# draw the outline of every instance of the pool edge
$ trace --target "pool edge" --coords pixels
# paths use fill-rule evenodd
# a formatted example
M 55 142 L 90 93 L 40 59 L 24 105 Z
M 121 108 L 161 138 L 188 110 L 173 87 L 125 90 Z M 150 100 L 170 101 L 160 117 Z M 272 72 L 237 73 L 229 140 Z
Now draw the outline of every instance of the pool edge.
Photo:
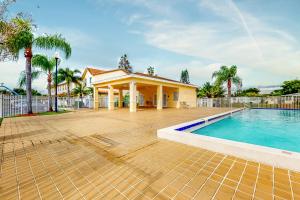
M 216 152 L 224 154 L 230 155 L 249 160 L 259 162 L 264 164 L 271 165 L 275 167 L 284 168 L 300 172 L 300 153 L 288 151 L 257 145 L 240 142 L 233 141 L 224 139 L 201 135 L 175 130 L 185 126 L 189 126 L 190 124 L 197 123 L 200 121 L 206 121 L 217 116 L 229 116 L 227 115 L 244 109 L 236 109 L 230 111 L 207 117 L 179 124 L 161 129 L 157 130 L 157 134 L 158 138 L 160 138 L 202 148 Z

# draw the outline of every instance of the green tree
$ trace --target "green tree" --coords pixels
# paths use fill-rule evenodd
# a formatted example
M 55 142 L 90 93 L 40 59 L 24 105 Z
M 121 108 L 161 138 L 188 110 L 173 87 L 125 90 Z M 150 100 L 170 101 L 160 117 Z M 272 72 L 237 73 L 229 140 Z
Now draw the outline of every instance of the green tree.
M 154 67 L 150 66 L 147 68 L 147 71 L 148 75 L 153 76 L 154 74 Z
M 231 97 L 231 91 L 232 83 L 233 83 L 238 86 L 240 85 L 242 81 L 240 77 L 237 76 L 237 66 L 233 65 L 231 67 L 223 66 L 221 66 L 220 70 L 214 72 L 212 76 L 214 78 L 216 78 L 216 84 L 220 84 L 221 85 L 225 83 L 225 82 L 227 83 L 228 97 Z
M 188 84 L 190 83 L 189 78 L 189 74 L 187 69 L 183 70 L 182 69 L 180 80 L 180 82 Z
M 70 87 L 71 83 L 79 84 L 80 80 L 81 82 L 81 77 L 76 74 L 80 74 L 80 71 L 76 69 L 74 70 L 72 70 L 68 68 L 62 69 L 64 68 L 60 68 L 58 72 L 58 78 L 59 82 L 61 82 L 65 81 L 67 85 L 67 88 L 68 102 L 70 102 L 70 98 L 71 94 Z
M 20 95 L 26 95 L 26 90 L 25 90 L 22 88 L 15 88 L 12 90 Z
M 282 94 L 285 94 L 283 95 L 287 94 L 300 93 L 300 80 L 291 80 L 289 81 L 284 81 L 282 87 L 281 85 L 282 89 Z
M 0 51 L 1 59 L 9 58 L 12 60 L 18 60 L 20 51 L 24 50 L 24 54 L 26 61 L 26 65 L 25 69 L 26 77 L 27 105 L 29 114 L 32 113 L 32 103 L 31 74 L 31 65 L 33 53 L 32 52 L 32 48 L 35 47 L 42 49 L 60 49 L 65 53 L 65 57 L 69 58 L 71 54 L 71 48 L 69 43 L 60 35 L 46 35 L 35 37 L 33 31 L 34 26 L 30 20 L 21 17 L 17 17 L 10 20 L 9 22 L 1 21 L 0 26 L 0 31 L 2 39 L 2 45 L 0 45 Z
M 50 112 L 53 111 L 52 105 L 52 101 L 51 86 L 53 73 L 54 67 L 55 69 L 56 62 L 55 58 L 49 58 L 43 55 L 36 54 L 38 55 L 34 55 L 32 59 L 32 66 L 38 69 L 34 69 L 34 72 L 33 70 L 31 78 L 32 80 L 36 79 L 43 73 L 47 75 L 47 86 L 48 96 L 49 110 Z M 19 83 L 20 87 L 22 87 L 26 82 L 26 77 L 24 72 L 22 72 L 20 76 Z
M 257 88 L 249 88 L 238 92 L 236 95 L 237 96 L 241 96 L 252 97 L 259 96 L 260 90 Z
M 93 88 L 89 87 L 86 87 L 86 85 L 82 83 L 78 83 L 77 85 L 72 91 L 73 94 L 79 96 L 82 102 L 82 100 L 83 96 L 88 95 L 93 93 Z
M 282 89 L 280 89 L 272 91 L 270 95 L 273 96 L 279 96 L 283 95 L 283 93 Z
M 20 95 L 26 95 L 26 90 L 25 90 L 22 88 L 15 88 L 12 90 Z M 34 89 L 32 89 L 32 94 L 35 96 L 41 96 L 42 94 L 38 91 Z
M 128 59 L 127 54 L 124 54 L 120 59 L 118 68 L 121 69 L 123 69 L 131 73 L 133 70 L 131 66 L 130 67 L 130 63 Z
M 200 97 L 206 97 L 211 98 L 220 97 L 224 96 L 224 89 L 220 86 L 222 85 L 214 84 L 209 83 L 211 82 L 207 82 L 203 84 L 203 86 L 198 89 L 198 91 L 197 96 Z

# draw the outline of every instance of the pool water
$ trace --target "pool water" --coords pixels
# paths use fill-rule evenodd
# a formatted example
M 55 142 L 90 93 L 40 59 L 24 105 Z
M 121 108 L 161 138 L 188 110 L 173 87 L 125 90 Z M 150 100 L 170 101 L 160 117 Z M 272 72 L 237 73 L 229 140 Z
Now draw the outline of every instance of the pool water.
M 300 110 L 282 110 L 260 109 L 252 109 L 250 110 L 246 110 L 236 113 L 231 116 L 207 126 L 193 131 L 196 134 L 231 140 L 235 141 L 242 142 L 276 148 L 289 151 L 300 152 Z

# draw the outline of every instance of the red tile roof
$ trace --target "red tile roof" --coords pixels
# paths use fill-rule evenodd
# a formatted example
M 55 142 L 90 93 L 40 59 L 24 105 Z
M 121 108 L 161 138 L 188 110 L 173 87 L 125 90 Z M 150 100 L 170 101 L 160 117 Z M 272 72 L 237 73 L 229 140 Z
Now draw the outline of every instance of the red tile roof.
M 91 74 L 91 75 L 95 76 L 94 75 L 100 74 L 107 71 L 103 70 L 101 70 L 93 68 L 87 68 L 87 69 Z

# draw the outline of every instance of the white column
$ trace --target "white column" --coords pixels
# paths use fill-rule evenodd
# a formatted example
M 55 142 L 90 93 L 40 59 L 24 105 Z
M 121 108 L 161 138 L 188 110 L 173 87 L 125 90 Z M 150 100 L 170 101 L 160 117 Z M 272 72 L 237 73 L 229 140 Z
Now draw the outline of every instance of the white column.
M 136 83 L 133 81 L 129 83 L 129 88 L 130 102 L 129 109 L 130 107 L 130 112 L 136 112 L 137 107 L 136 102 Z
M 114 110 L 114 90 L 113 86 L 109 85 L 108 94 L 108 110 Z
M 97 110 L 99 109 L 99 101 L 98 88 L 96 87 L 94 87 L 94 92 L 93 90 L 94 94 L 94 109 Z
M 122 89 L 119 89 L 119 100 L 118 107 L 121 108 L 123 107 L 123 93 Z
M 157 86 L 157 109 L 160 110 L 163 108 L 163 89 L 162 85 L 158 85 L 160 86 Z

